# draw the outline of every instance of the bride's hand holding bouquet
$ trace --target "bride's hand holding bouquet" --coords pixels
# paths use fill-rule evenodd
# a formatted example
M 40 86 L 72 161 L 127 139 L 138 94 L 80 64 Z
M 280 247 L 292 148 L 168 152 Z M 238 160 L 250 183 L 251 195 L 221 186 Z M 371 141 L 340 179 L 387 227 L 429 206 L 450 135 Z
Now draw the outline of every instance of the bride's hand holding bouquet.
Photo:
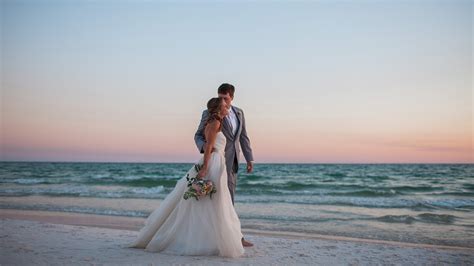
M 201 179 L 201 180 L 206 176 L 208 172 L 207 165 L 203 165 L 201 169 L 199 171 L 196 177 L 197 179 Z

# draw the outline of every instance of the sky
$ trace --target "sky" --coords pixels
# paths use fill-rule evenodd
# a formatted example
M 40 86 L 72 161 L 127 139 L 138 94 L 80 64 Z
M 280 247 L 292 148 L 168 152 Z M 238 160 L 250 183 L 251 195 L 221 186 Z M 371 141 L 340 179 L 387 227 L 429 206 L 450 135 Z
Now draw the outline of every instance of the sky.
M 224 82 L 233 84 L 236 90 L 233 104 L 243 109 L 256 163 L 474 163 L 473 73 L 473 1 L 214 1 L 78 1 L 20 1 L 2 0 L 1 5 L 1 161 L 194 162 L 201 158 L 194 142 L 194 135 L 208 99 L 217 95 L 217 87 Z

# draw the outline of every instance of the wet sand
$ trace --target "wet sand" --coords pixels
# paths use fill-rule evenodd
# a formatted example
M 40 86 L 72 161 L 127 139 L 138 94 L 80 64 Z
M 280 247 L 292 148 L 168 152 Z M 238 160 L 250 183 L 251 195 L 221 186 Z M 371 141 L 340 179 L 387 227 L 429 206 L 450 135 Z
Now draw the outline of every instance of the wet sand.
M 214 256 L 177 256 L 149 252 L 139 249 L 128 248 L 125 246 L 135 238 L 145 219 L 125 217 L 56 212 L 0 209 L 1 227 L 0 237 L 1 245 L 0 265 L 61 265 L 72 264 L 105 265 L 109 264 L 120 265 L 138 265 L 195 264 L 208 265 L 219 264 L 286 265 L 291 264 L 324 265 L 344 264 L 356 265 L 379 264 L 414 265 L 425 264 L 470 265 L 474 264 L 474 248 L 405 243 L 379 240 L 372 240 L 333 236 L 313 235 L 283 232 L 266 232 L 247 229 L 243 231 L 247 239 L 253 242 L 256 246 L 245 249 L 246 253 L 241 258 L 233 259 Z

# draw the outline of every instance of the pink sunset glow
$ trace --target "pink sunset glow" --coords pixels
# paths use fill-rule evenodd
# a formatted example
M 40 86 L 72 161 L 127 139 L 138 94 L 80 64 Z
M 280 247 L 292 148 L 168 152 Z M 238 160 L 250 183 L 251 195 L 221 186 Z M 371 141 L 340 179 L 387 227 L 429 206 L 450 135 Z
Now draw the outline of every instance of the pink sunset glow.
M 244 110 L 256 162 L 301 163 L 473 163 L 472 12 L 461 5 L 446 6 L 433 4 L 417 5 L 392 4 L 389 14 L 383 5 L 372 4 L 358 5 L 346 3 L 346 8 L 315 4 L 305 6 L 296 4 L 283 14 L 278 5 L 245 7 L 221 4 L 198 6 L 172 5 L 167 9 L 137 4 L 132 7 L 118 6 L 107 11 L 94 4 L 21 5 L 13 3 L 3 5 L 1 135 L 1 161 L 94 161 L 159 162 L 194 162 L 199 156 L 193 138 L 207 99 L 216 96 L 217 86 L 226 81 L 236 86 L 235 104 Z M 189 19 L 183 20 L 176 14 L 187 14 Z M 210 14 L 193 15 L 197 11 Z

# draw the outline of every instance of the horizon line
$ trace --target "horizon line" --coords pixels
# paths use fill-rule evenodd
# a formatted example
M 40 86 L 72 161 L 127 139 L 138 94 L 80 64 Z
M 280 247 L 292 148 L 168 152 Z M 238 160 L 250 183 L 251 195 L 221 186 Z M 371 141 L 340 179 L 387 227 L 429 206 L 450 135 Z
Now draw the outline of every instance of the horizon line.
M 431 164 L 435 165 L 444 164 L 458 164 L 462 165 L 463 164 L 470 165 L 474 164 L 474 163 L 462 162 L 417 162 L 263 162 L 255 163 L 254 161 L 254 165 L 261 164 Z M 0 163 L 61 163 L 127 163 L 134 164 L 132 163 L 139 164 L 194 164 L 197 162 L 151 162 L 129 161 L 36 161 L 32 160 L 28 161 L 27 160 L 23 161 L 13 160 L 0 160 Z M 245 162 L 238 164 L 246 164 Z

